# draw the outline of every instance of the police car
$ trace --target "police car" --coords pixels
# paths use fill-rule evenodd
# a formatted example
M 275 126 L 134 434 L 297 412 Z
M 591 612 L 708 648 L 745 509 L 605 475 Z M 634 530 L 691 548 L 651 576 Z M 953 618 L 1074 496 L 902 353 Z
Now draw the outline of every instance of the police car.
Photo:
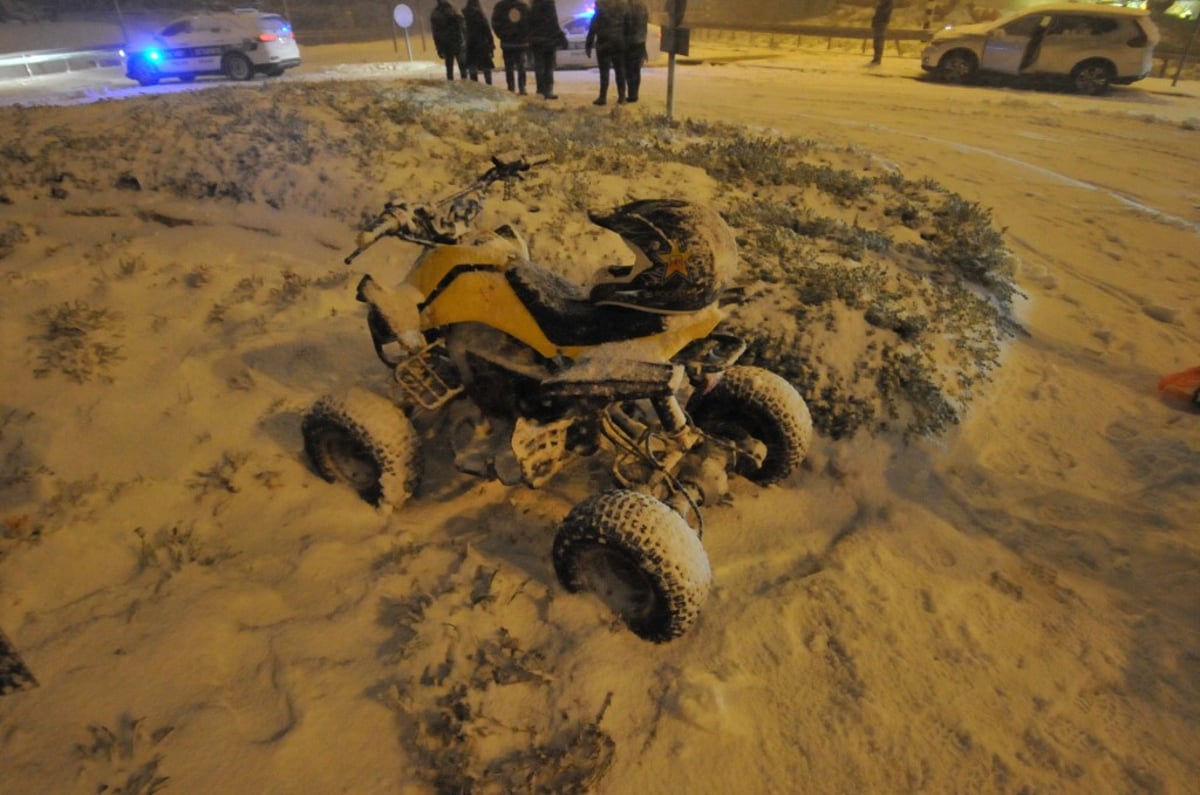
M 597 67 L 598 63 L 595 53 L 587 54 L 586 49 L 586 38 L 595 10 L 591 8 L 568 19 L 560 20 L 560 25 L 566 36 L 567 48 L 556 53 L 556 69 L 585 69 Z M 647 63 L 657 62 L 661 54 L 661 28 L 652 24 L 647 26 Z
M 177 19 L 162 29 L 144 46 L 125 52 L 126 76 L 144 86 L 154 85 L 166 77 L 190 81 L 201 75 L 222 75 L 235 80 L 249 80 L 259 73 L 269 76 L 278 76 L 301 63 L 300 53 L 289 22 L 278 14 L 263 13 L 253 9 L 238 9 L 233 11 L 201 13 Z

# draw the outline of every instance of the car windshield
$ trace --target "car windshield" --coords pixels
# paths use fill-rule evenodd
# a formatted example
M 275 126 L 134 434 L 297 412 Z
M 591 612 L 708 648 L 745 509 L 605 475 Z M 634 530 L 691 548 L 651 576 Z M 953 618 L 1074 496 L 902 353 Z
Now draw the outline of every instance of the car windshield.
M 998 18 L 992 25 L 993 29 L 1005 27 L 1011 23 L 1023 17 L 1029 16 L 1037 18 L 1044 14 L 1044 12 L 1028 9 L 1030 8 L 1023 8 L 1008 13 Z

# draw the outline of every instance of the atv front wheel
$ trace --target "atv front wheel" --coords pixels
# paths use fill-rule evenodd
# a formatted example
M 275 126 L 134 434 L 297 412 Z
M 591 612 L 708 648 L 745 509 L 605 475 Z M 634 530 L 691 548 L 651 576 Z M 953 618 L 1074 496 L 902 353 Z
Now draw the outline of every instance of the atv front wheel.
M 392 402 L 380 395 L 363 389 L 353 388 L 345 392 L 322 397 L 303 419 L 302 428 L 305 450 L 318 473 L 329 483 L 347 483 L 365 500 L 375 506 L 387 505 L 398 508 L 414 493 L 421 476 L 421 461 L 417 434 L 410 421 Z
M 783 378 L 765 369 L 748 366 L 735 366 L 727 369 L 715 387 L 707 393 L 694 395 L 688 404 L 687 410 L 696 426 L 709 435 L 729 442 L 740 448 L 753 441 L 761 442 L 767 450 L 761 465 L 756 467 L 749 455 L 738 455 L 736 471 L 757 484 L 766 485 L 785 479 L 802 463 L 807 454 L 812 434 L 812 419 L 806 403 L 793 386 Z
M 678 513 L 653 497 L 629 490 L 612 490 L 579 503 L 560 525 L 553 544 L 553 563 L 559 581 L 568 592 L 593 591 L 639 637 L 659 644 L 682 635 L 695 621 L 710 588 L 712 576 L 707 556 L 697 534 Z

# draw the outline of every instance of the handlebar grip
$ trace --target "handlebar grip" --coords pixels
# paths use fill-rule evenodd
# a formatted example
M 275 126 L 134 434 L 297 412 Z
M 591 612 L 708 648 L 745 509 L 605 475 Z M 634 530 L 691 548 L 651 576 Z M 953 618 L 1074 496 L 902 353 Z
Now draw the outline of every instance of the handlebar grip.
M 406 225 L 406 220 L 391 212 L 386 212 L 379 220 L 368 229 L 360 233 L 356 242 L 361 247 L 365 239 L 369 239 L 370 243 L 376 242 L 382 237 L 402 231 Z
M 404 229 L 406 225 L 405 219 L 399 217 L 390 211 L 386 211 L 382 217 L 368 229 L 360 231 L 356 239 L 356 249 L 344 258 L 344 264 L 348 265 L 362 253 L 384 237 L 397 233 Z
M 532 155 L 519 155 L 506 159 L 500 156 L 492 156 L 493 169 L 488 173 L 495 178 L 508 178 L 517 176 L 522 172 L 526 171 L 533 167 L 549 162 L 552 158 L 549 154 L 536 154 Z

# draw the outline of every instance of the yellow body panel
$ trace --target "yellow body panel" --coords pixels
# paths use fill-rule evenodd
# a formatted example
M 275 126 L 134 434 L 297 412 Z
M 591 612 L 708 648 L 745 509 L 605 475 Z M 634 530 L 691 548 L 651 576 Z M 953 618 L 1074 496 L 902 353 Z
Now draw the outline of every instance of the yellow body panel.
M 407 281 L 419 290 L 427 302 L 421 312 L 421 328 L 425 330 L 469 322 L 486 324 L 503 332 L 532 348 L 547 359 L 557 356 L 575 359 L 586 353 L 620 345 L 622 358 L 649 361 L 666 361 L 691 342 L 711 333 L 725 316 L 715 303 L 694 313 L 667 316 L 666 329 L 659 334 L 596 346 L 556 346 L 546 335 L 512 288 L 504 274 L 505 269 L 519 260 L 520 252 L 512 242 L 498 236 L 481 244 L 439 246 L 427 252 L 418 260 Z M 462 271 L 446 284 L 446 278 L 460 266 Z
M 538 351 L 541 355 L 549 358 L 561 353 L 572 356 L 553 344 L 544 334 L 533 317 L 514 293 L 502 272 L 492 271 L 474 271 L 461 274 L 430 303 L 421 312 L 422 329 L 437 328 L 465 322 L 483 323 L 504 332 Z
M 455 267 L 475 265 L 493 266 L 502 270 L 518 261 L 519 251 L 516 244 L 500 236 L 493 236 L 484 242 L 473 245 L 441 245 L 424 252 L 418 259 L 408 278 L 409 282 L 418 288 L 423 295 L 429 296 L 437 286 Z

